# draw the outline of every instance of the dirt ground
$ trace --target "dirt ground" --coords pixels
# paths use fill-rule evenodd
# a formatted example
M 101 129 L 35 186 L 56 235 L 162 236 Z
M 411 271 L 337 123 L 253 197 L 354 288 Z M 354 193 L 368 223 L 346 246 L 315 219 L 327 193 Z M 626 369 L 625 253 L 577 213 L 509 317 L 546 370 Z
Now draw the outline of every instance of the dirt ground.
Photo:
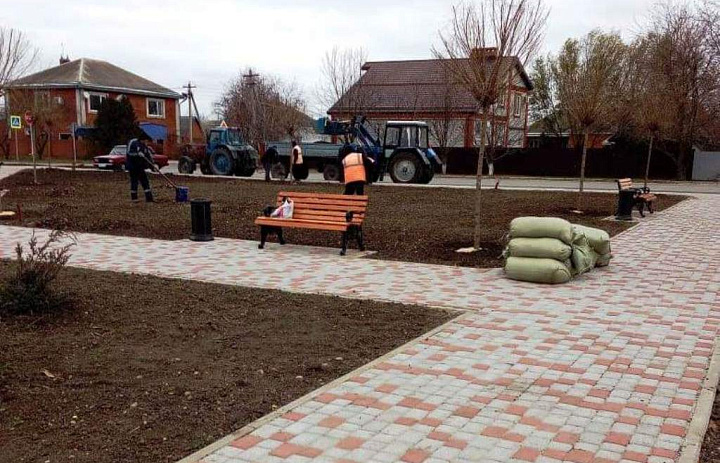
M 710 423 L 704 441 L 701 453 L 700 462 L 703 463 L 716 463 L 720 462 L 720 391 L 716 391 L 716 395 Z
M 469 190 L 378 186 L 369 188 L 370 206 L 364 230 L 367 248 L 378 252 L 377 257 L 383 259 L 482 267 L 500 267 L 505 235 L 513 218 L 527 215 L 556 216 L 587 225 L 603 228 L 613 235 L 628 228 L 628 224 L 602 220 L 614 214 L 617 201 L 616 194 L 587 194 L 585 214 L 581 216 L 570 213 L 575 205 L 576 193 L 525 191 L 483 191 L 485 218 L 482 240 L 484 251 L 473 255 L 457 254 L 455 250 L 472 244 L 473 228 L 474 192 Z M 4 203 L 9 207 L 22 203 L 24 224 L 86 232 L 168 239 L 186 239 L 190 232 L 190 205 L 174 203 L 174 190 L 163 187 L 159 176 L 152 177 L 158 204 L 130 204 L 127 175 L 122 173 L 86 172 L 73 174 L 67 171 L 39 171 L 40 186 L 33 186 L 31 172 L 24 172 L 0 181 L 0 188 L 10 189 Z M 273 203 L 279 190 L 342 193 L 341 185 L 319 184 L 294 185 L 209 178 L 174 177 L 177 183 L 189 187 L 192 198 L 211 198 L 214 234 L 220 237 L 259 240 L 259 229 L 253 222 L 264 206 Z M 332 247 L 340 245 L 339 233 L 292 229 L 285 232 L 289 243 Z M 660 196 L 658 207 L 662 209 L 677 203 L 682 197 Z M 18 224 L 17 220 L 3 223 Z
M 449 312 L 392 304 L 249 289 L 67 268 L 58 285 L 75 293 L 78 304 L 74 311 L 40 319 L 17 318 L 0 320 L 0 460 L 4 462 L 172 462 L 186 456 L 283 405 L 372 360 L 454 317 Z M 12 265 L 0 260 L 0 279 L 7 275 Z

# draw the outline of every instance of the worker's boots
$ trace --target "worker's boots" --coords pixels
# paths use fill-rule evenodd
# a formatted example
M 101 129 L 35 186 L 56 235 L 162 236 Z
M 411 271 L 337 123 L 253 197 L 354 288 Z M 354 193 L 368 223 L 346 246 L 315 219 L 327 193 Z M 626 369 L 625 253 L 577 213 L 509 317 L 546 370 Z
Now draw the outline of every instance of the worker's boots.
M 154 202 L 154 199 L 153 194 L 151 190 L 147 190 L 146 192 L 145 190 L 145 198 L 148 203 Z
M 134 202 L 138 202 L 138 193 L 135 191 L 131 191 L 131 201 Z

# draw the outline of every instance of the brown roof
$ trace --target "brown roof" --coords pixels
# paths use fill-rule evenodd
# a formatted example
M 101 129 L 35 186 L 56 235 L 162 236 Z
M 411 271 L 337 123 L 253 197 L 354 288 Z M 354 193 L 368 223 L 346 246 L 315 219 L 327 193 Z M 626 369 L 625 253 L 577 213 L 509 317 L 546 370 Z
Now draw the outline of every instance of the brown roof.
M 169 89 L 105 61 L 85 58 L 80 58 L 21 78 L 7 84 L 6 88 L 80 88 L 88 90 L 110 91 L 115 92 L 139 94 L 179 99 L 182 95 Z
M 447 71 L 440 59 L 425 60 L 369 62 L 363 66 L 364 73 L 357 83 L 330 108 L 329 114 L 353 111 L 378 112 L 402 112 L 406 111 L 425 112 L 444 112 L 450 110 L 454 112 L 477 112 L 477 104 L 471 93 L 459 85 L 452 85 L 451 90 L 448 89 Z M 532 83 L 517 59 L 509 57 L 502 59 L 507 60 L 509 66 L 516 66 L 528 89 L 532 89 Z

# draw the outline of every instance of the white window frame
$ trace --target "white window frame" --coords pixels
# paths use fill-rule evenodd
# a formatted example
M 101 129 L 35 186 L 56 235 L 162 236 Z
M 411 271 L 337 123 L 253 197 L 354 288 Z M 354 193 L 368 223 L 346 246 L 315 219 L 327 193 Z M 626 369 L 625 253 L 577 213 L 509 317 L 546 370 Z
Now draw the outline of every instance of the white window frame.
M 520 93 L 516 93 L 514 96 L 514 104 L 513 113 L 515 117 L 521 117 L 522 115 L 522 110 L 524 106 L 524 95 Z
M 146 98 L 146 113 L 148 118 L 152 118 L 163 119 L 166 117 L 165 104 L 165 100 L 161 98 Z M 151 101 L 158 102 L 161 104 L 162 109 L 161 114 L 157 115 L 150 114 L 149 110 Z
M 97 114 L 98 110 L 97 109 L 93 110 L 91 106 L 91 100 L 93 96 L 97 96 L 101 98 L 100 103 L 101 103 L 101 105 L 103 100 L 108 98 L 108 93 L 90 92 L 88 95 L 87 101 L 87 105 L 88 113 L 93 114 Z

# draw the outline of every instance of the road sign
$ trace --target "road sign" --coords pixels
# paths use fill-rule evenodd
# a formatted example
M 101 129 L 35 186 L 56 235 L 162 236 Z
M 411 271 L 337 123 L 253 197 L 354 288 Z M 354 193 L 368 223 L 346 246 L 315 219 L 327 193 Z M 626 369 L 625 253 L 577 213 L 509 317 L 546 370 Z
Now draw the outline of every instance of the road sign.
M 10 128 L 18 130 L 22 129 L 22 125 L 21 118 L 20 116 L 11 115 L 10 118 Z
M 24 115 L 24 118 L 26 122 L 29 126 L 32 126 L 34 122 L 34 117 L 31 111 L 26 111 Z

